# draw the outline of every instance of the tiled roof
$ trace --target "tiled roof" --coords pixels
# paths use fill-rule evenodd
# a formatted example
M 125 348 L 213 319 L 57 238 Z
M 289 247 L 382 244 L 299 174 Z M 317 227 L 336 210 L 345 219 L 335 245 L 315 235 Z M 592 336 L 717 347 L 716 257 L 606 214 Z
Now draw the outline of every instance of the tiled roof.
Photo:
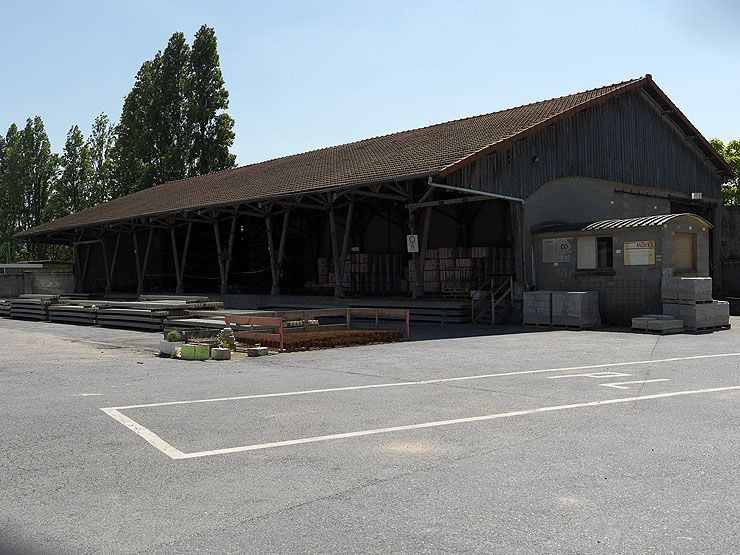
M 546 233 L 574 231 L 592 231 L 649 227 L 660 226 L 674 219 L 687 217 L 694 220 L 696 224 L 704 227 L 711 228 L 712 226 L 708 221 L 697 215 L 689 213 L 681 213 L 677 214 L 671 214 L 657 215 L 625 219 L 615 219 L 603 220 L 595 222 L 574 224 L 564 223 L 543 224 L 535 227 L 531 230 L 535 233 Z
M 567 116 L 622 92 L 653 81 L 647 76 L 599 88 L 504 110 L 293 155 L 188 179 L 166 183 L 134 193 L 19 233 L 16 238 L 29 237 L 92 225 L 201 208 L 267 199 L 305 192 L 312 192 L 352 186 L 404 180 L 448 171 L 507 142 L 520 137 L 558 118 Z

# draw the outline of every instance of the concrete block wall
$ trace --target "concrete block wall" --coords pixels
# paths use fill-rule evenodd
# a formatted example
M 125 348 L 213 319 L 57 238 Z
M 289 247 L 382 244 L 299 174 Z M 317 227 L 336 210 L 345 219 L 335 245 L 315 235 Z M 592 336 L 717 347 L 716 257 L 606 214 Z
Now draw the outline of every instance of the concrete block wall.
M 724 207 L 722 215 L 722 226 L 720 243 L 721 249 L 722 285 L 723 293 L 733 296 L 740 296 L 740 207 Z
M 16 298 L 23 294 L 68 294 L 74 292 L 74 274 L 70 271 L 40 271 L 28 272 L 4 275 L 0 275 L 0 298 Z

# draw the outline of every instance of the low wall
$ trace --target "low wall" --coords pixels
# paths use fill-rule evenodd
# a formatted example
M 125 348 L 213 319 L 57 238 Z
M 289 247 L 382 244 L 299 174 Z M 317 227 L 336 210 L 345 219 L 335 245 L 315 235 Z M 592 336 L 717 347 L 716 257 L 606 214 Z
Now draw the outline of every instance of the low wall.
M 70 271 L 36 271 L 32 272 L 28 271 L 21 273 L 4 275 L 0 275 L 0 298 L 12 298 L 17 297 L 23 294 L 68 294 L 74 292 L 74 274 Z

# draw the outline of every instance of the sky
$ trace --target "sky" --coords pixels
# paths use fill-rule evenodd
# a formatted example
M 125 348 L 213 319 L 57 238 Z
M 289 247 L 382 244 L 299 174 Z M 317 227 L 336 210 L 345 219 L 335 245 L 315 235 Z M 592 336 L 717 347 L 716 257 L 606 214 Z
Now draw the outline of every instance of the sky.
M 614 83 L 649 73 L 707 138 L 740 139 L 740 0 L 623 0 L 619 2 L 569 1 L 399 1 L 197 1 L 185 0 L 69 1 L 0 0 L 0 133 L 14 121 L 21 127 L 27 117 L 42 116 L 54 150 L 61 152 L 68 129 L 76 123 L 87 134 L 95 116 L 104 111 L 115 122 L 141 63 L 165 47 L 172 32 L 183 31 L 190 41 L 202 23 L 215 28 L 236 134 L 233 150 L 239 165 L 515 106 Z

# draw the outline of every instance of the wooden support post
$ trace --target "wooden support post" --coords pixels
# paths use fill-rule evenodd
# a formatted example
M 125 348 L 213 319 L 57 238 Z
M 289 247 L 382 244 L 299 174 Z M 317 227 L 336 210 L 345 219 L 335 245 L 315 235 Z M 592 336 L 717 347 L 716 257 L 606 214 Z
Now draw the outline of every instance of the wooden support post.
M 274 242 L 271 216 L 268 212 L 265 216 L 268 247 L 268 252 L 270 260 L 271 278 L 271 295 L 281 295 L 277 262 L 277 254 L 274 248 Z
M 80 273 L 80 260 L 79 251 L 77 243 L 73 243 L 72 249 L 73 253 L 73 271 L 74 287 L 73 291 L 76 293 L 82 292 L 80 290 L 80 283 L 79 279 Z
M 105 289 L 105 293 L 109 293 L 111 289 L 110 282 L 109 260 L 108 255 L 107 247 L 104 236 L 101 240 L 101 244 L 103 257 L 105 278 L 106 282 Z
M 84 282 L 87 276 L 87 271 L 92 247 L 92 243 L 88 243 L 87 245 L 85 259 L 84 264 L 82 270 L 81 278 L 81 283 L 84 288 Z
M 112 280 L 115 269 L 118 253 L 120 243 L 121 233 L 117 232 L 116 240 L 112 258 L 109 265 L 107 254 L 107 248 L 104 240 L 102 241 L 105 265 L 106 267 L 106 286 L 105 293 L 110 293 L 112 289 Z
M 180 273 L 177 277 L 177 284 L 175 287 L 175 293 L 180 294 L 185 293 L 185 264 L 188 259 L 188 249 L 190 246 L 190 234 L 193 228 L 193 222 L 188 222 L 188 228 L 185 234 L 185 244 L 182 248 L 182 255 L 180 258 Z
M 234 240 L 235 238 L 235 233 L 238 215 L 234 214 L 232 218 L 229 238 L 227 250 L 227 256 L 225 264 L 225 279 L 222 283 L 221 294 L 226 294 L 227 292 L 228 281 L 231 264 Z
M 220 276 L 221 284 L 221 288 L 222 294 L 226 287 L 226 281 L 227 279 L 225 271 L 224 251 L 222 251 L 219 227 L 218 221 L 214 219 L 213 223 L 216 246 Z
M 177 247 L 176 240 L 176 231 L 174 226 L 170 226 L 170 232 L 171 246 L 172 250 L 174 267 L 176 276 L 176 293 L 179 293 L 178 289 L 180 289 L 182 271 L 181 270 Z
M 154 230 L 150 228 L 144 255 L 142 263 L 139 253 L 138 240 L 136 231 L 132 232 L 135 259 L 137 271 L 137 279 L 138 283 L 137 288 L 137 294 L 142 294 L 144 291 L 144 281 L 153 235 Z
M 344 297 L 343 278 L 343 260 L 340 260 L 340 255 L 336 227 L 336 221 L 334 209 L 332 205 L 329 209 L 330 236 L 331 240 L 335 274 L 335 297 Z
M 412 258 L 415 263 L 416 271 L 416 279 L 413 286 L 412 293 L 412 297 L 416 298 L 424 295 L 424 273 L 426 254 L 427 249 L 432 210 L 432 206 L 427 206 L 425 210 L 423 228 L 419 238 L 419 252 L 412 255 Z M 417 233 L 416 227 L 414 210 L 409 210 L 409 230 L 412 235 Z

